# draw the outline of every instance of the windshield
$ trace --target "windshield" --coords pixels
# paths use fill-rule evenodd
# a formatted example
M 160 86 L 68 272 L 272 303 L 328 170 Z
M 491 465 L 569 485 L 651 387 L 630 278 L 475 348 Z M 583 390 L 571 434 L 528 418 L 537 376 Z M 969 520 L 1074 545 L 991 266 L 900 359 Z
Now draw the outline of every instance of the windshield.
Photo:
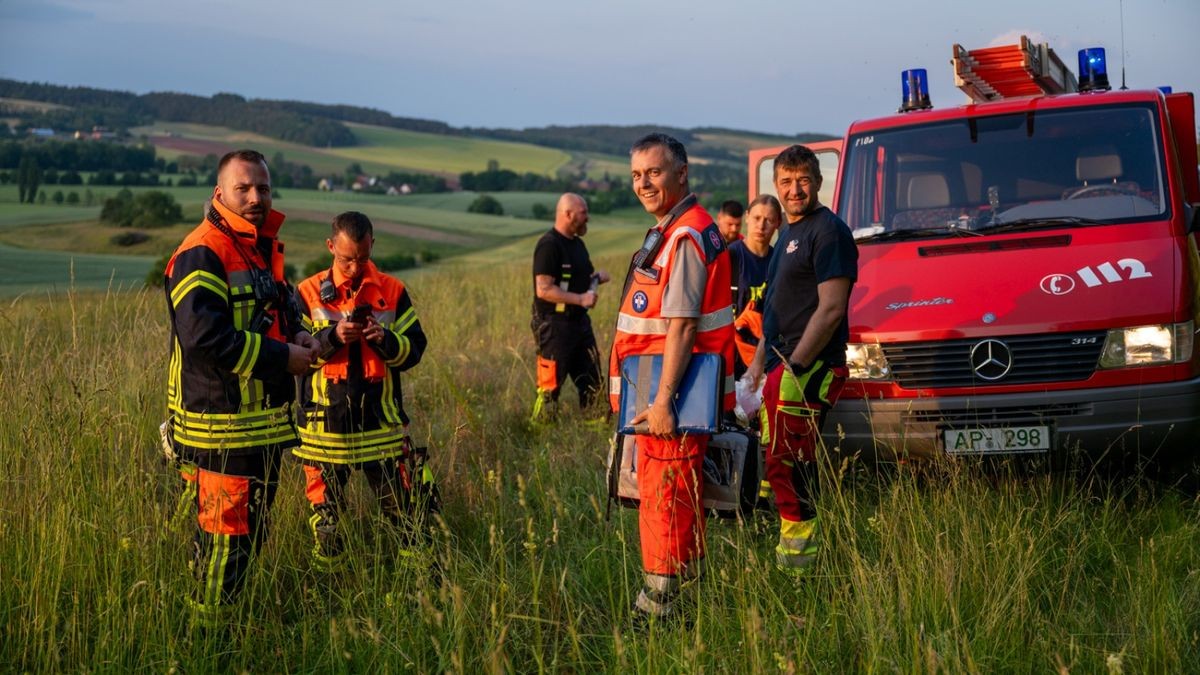
M 1080 224 L 1132 222 L 1167 215 L 1155 110 L 1146 104 L 1062 110 L 1050 110 L 952 121 L 853 136 L 849 142 L 838 212 L 860 240 L 880 239 L 1005 230 L 1004 225 L 1053 226 L 1069 222 Z

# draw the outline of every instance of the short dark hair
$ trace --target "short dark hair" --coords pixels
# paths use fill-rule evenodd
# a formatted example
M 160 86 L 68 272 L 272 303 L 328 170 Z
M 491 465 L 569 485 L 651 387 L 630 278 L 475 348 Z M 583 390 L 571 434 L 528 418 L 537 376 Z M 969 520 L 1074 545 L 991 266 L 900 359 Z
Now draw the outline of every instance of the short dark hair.
M 763 204 L 774 210 L 777 217 L 782 221 L 783 217 L 783 213 L 781 205 L 777 198 L 772 195 L 763 193 L 751 201 L 748 208 L 751 209 L 755 206 Z
M 821 179 L 820 165 L 816 154 L 806 146 L 796 144 L 787 148 L 776 157 L 774 162 L 773 175 L 777 175 L 779 169 L 795 170 L 807 167 L 812 178 Z
M 741 218 L 744 214 L 744 208 L 740 201 L 736 200 L 727 200 L 721 204 L 719 214 L 723 214 L 735 218 Z
M 218 163 L 217 171 L 218 175 L 225 167 L 228 164 L 235 159 L 253 163 L 261 163 L 267 166 L 267 161 L 265 157 L 262 153 L 255 150 L 247 149 L 242 149 L 229 152 L 222 156 Z
M 663 133 L 652 133 L 644 136 L 636 141 L 630 149 L 630 155 L 645 151 L 652 147 L 659 146 L 665 147 L 668 153 L 674 161 L 677 167 L 688 164 L 687 152 L 683 144 L 675 138 Z
M 355 211 L 349 211 L 336 215 L 331 225 L 331 239 L 336 238 L 339 233 L 344 233 L 353 242 L 360 242 L 367 238 L 373 238 L 373 225 L 365 214 Z

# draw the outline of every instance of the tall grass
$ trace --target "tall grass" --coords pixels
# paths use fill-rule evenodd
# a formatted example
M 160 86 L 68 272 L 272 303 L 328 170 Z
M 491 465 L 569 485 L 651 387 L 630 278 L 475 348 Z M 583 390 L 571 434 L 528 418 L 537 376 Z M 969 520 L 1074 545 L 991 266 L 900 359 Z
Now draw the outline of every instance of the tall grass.
M 351 483 L 350 564 L 341 574 L 318 573 L 311 564 L 300 470 L 286 461 L 268 544 L 261 551 L 230 631 L 206 633 L 189 629 L 182 599 L 192 586 L 185 569 L 190 528 L 170 525 L 178 481 L 157 457 L 156 427 L 163 413 L 166 330 L 162 296 L 154 292 L 25 298 L 0 306 L 0 380 L 5 384 L 0 444 L 0 663 L 12 671 L 519 672 L 565 671 L 648 672 L 1199 672 L 1200 661 L 1200 503 L 1134 479 L 1118 481 L 956 463 L 900 466 L 877 473 L 848 462 L 825 465 L 821 508 L 825 546 L 812 573 L 798 581 L 773 568 L 775 521 L 767 512 L 747 522 L 709 520 L 709 573 L 689 596 L 697 600 L 690 622 L 632 630 L 628 611 L 641 580 L 635 512 L 618 508 L 606 520 L 602 472 L 609 431 L 566 403 L 559 425 L 532 429 L 527 422 L 534 385 L 528 318 L 530 279 L 522 263 L 421 274 L 411 286 L 430 343 L 425 359 L 405 382 L 416 441 L 429 444 L 447 504 L 433 549 L 442 569 L 442 584 L 432 581 L 427 568 L 395 554 L 400 543 L 376 515 L 361 478 Z M 616 305 L 608 286 L 594 317 L 605 335 Z

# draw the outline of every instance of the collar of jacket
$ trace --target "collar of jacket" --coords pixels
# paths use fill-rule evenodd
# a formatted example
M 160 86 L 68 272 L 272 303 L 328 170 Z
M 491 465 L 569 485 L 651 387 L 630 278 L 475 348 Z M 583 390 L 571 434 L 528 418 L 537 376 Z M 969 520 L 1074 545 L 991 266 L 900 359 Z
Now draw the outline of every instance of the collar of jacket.
M 358 291 L 359 293 L 366 285 L 377 285 L 377 276 L 379 272 L 372 260 L 368 260 L 361 276 Z M 333 267 L 333 274 L 332 279 L 335 286 L 339 291 L 344 291 L 351 286 L 353 280 L 343 274 L 336 264 Z M 343 292 L 338 295 L 343 299 L 347 295 Z
M 665 233 L 676 220 L 683 214 L 698 203 L 698 198 L 694 193 L 690 193 L 682 199 L 661 219 L 656 223 L 655 228 Z
M 286 217 L 283 213 L 271 209 L 264 224 L 260 227 L 256 226 L 230 210 L 218 200 L 214 198 L 210 202 L 236 235 L 249 239 L 251 243 L 256 241 L 258 236 L 263 236 L 275 239 Z

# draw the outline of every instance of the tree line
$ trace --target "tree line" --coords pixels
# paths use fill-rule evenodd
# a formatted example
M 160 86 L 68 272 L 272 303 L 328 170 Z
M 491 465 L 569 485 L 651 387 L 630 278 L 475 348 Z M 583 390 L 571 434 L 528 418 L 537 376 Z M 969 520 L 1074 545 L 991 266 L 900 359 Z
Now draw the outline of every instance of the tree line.
M 398 116 L 378 109 L 342 104 L 331 105 L 289 100 L 248 99 L 236 94 L 223 93 L 208 97 L 158 91 L 144 95 L 85 87 L 74 87 L 0 79 L 0 97 L 18 98 L 70 106 L 70 110 L 54 110 L 32 113 L 8 110 L 8 114 L 22 118 L 25 126 L 85 129 L 97 124 L 117 130 L 151 123 L 156 120 L 220 125 L 314 146 L 344 146 L 356 144 L 354 134 L 344 123 L 361 123 L 426 133 L 454 136 L 473 135 L 569 150 L 625 156 L 632 140 L 651 132 L 666 132 L 683 142 L 694 156 L 738 164 L 745 162 L 744 155 L 705 141 L 704 134 L 748 134 L 743 131 L 712 127 L 688 129 L 650 125 L 558 125 L 521 129 L 474 127 L 455 127 L 440 121 Z M 788 138 L 800 143 L 833 138 L 828 134 L 800 133 Z M 779 136 L 762 136 L 765 143 Z

